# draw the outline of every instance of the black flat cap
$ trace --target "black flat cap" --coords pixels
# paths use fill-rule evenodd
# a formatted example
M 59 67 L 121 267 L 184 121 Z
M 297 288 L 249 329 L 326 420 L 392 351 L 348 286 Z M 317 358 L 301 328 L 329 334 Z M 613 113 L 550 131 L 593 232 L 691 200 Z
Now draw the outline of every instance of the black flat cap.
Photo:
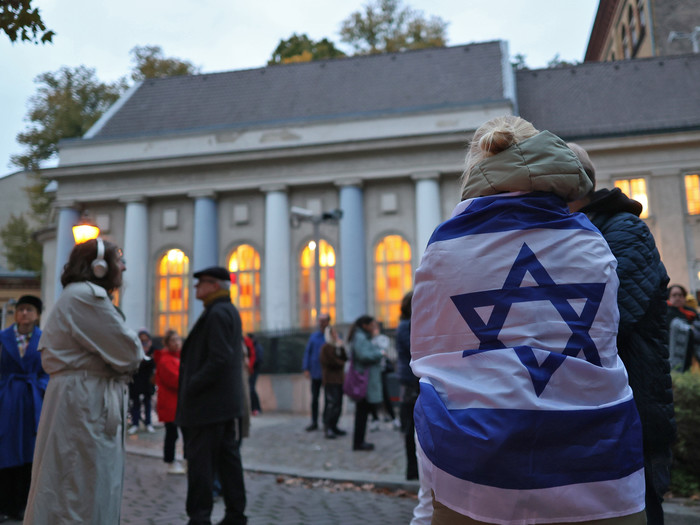
M 198 271 L 193 274 L 194 278 L 198 279 L 203 276 L 207 276 L 212 277 L 218 280 L 223 280 L 227 281 L 230 280 L 230 275 L 229 271 L 225 268 L 220 266 L 213 266 Z
M 41 314 L 43 306 L 41 299 L 35 296 L 31 295 L 25 295 L 20 297 L 16 304 L 16 308 L 17 307 L 23 304 L 27 304 L 33 306 L 37 309 L 38 313 Z

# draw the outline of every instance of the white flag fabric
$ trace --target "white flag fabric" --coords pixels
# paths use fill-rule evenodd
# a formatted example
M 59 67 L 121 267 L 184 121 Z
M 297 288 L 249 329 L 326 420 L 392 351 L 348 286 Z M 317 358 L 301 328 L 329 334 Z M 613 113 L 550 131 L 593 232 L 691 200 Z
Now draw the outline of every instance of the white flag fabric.
M 420 395 L 414 412 L 422 472 L 427 476 L 438 501 L 460 513 L 484 522 L 517 525 L 593 520 L 626 515 L 644 510 L 644 479 L 641 427 L 624 366 L 617 355 L 616 338 L 618 322 L 616 261 L 602 236 L 583 214 L 570 214 L 563 200 L 548 192 L 504 194 L 467 200 L 458 205 L 450 219 L 435 229 L 415 276 L 411 337 L 412 369 L 420 379 Z

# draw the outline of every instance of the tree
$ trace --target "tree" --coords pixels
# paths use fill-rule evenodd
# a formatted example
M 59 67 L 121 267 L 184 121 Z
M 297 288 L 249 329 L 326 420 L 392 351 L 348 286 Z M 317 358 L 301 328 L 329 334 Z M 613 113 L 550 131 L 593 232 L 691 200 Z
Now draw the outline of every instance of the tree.
M 426 18 L 421 11 L 402 6 L 402 0 L 375 0 L 374 3 L 369 3 L 364 6 L 364 11 L 356 11 L 342 22 L 340 33 L 342 42 L 351 45 L 357 54 L 370 54 L 436 47 L 442 47 L 446 45 L 446 38 L 445 34 L 447 22 L 436 16 Z
M 326 38 L 316 42 L 312 40 L 305 34 L 298 35 L 295 33 L 287 40 L 281 39 L 271 58 L 268 62 L 268 65 L 274 65 L 297 62 L 304 62 L 345 56 L 345 53 L 337 49 L 333 43 Z
M 171 76 L 189 75 L 199 73 L 200 68 L 194 65 L 190 62 L 175 58 L 166 58 L 160 46 L 135 46 L 130 52 L 134 65 L 132 69 L 131 78 L 135 81 L 140 81 L 149 78 L 159 78 Z
M 42 268 L 42 248 L 40 243 L 35 240 L 32 233 L 33 229 L 27 219 L 22 215 L 16 216 L 12 214 L 10 219 L 6 225 L 0 230 L 0 234 L 4 247 L 3 252 L 7 259 L 9 270 L 15 270 L 19 269 L 40 272 Z
M 525 70 L 529 69 L 526 63 L 526 56 L 520 53 L 514 55 L 513 60 L 511 64 L 515 70 Z
M 22 41 L 29 41 L 36 44 L 41 43 L 51 42 L 55 33 L 47 29 L 42 19 L 38 8 L 31 9 L 31 0 L 5 0 L 0 3 L 0 30 L 6 33 L 12 42 L 16 42 L 18 38 Z
M 577 65 L 580 63 L 575 61 L 571 62 L 561 59 L 558 52 L 547 64 L 547 68 L 553 68 L 573 66 Z

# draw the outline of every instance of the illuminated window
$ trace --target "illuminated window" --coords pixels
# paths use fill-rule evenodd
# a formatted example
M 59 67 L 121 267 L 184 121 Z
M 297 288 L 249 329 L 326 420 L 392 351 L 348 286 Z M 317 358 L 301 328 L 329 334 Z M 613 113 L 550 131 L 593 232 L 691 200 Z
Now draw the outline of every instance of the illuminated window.
M 700 176 L 697 174 L 685 175 L 685 180 L 686 198 L 688 214 L 693 215 L 700 214 Z
M 237 247 L 230 255 L 228 261 L 228 268 L 231 275 L 231 299 L 238 309 L 240 314 L 244 332 L 252 332 L 260 329 L 261 319 L 261 312 L 260 299 L 261 295 L 260 272 L 260 254 L 249 244 L 244 244 Z
M 388 327 L 394 327 L 398 325 L 401 299 L 412 287 L 411 248 L 408 242 L 398 235 L 390 235 L 383 238 L 377 245 L 374 258 L 375 268 L 375 318 Z
M 170 249 L 159 261 L 157 271 L 155 322 L 156 332 L 161 335 L 171 328 L 183 336 L 188 332 L 189 271 L 189 259 L 180 249 Z
M 618 180 L 613 184 L 629 197 L 641 203 L 643 207 L 640 217 L 643 218 L 648 218 L 648 200 L 645 179 L 641 178 L 635 179 Z
M 311 327 L 315 325 L 317 315 L 315 294 L 316 242 L 311 240 L 302 251 L 300 262 L 299 302 L 300 322 L 301 327 Z M 334 248 L 322 238 L 319 243 L 320 270 L 320 308 L 321 312 L 330 314 L 332 320 L 336 321 L 336 283 L 335 268 L 336 260 Z

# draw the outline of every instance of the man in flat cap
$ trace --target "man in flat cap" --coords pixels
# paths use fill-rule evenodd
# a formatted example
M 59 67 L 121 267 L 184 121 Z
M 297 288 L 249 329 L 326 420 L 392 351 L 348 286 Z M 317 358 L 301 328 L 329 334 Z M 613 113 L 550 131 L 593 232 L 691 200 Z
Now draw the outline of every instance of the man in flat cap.
M 186 505 L 190 525 L 209 525 L 213 503 L 213 485 L 216 473 L 222 486 L 222 494 L 226 507 L 226 514 L 220 524 L 235 525 L 248 523 L 245 513 L 246 498 L 240 450 L 242 423 L 246 408 L 243 380 L 242 331 L 240 316 L 230 299 L 230 274 L 225 268 L 216 266 L 194 272 L 196 297 L 204 303 L 204 310 L 184 342 L 181 357 L 176 424 L 182 428 L 188 466 L 188 487 Z
M 38 323 L 42 308 L 42 300 L 32 295 L 24 295 L 15 303 L 14 324 L 0 333 L 0 427 L 0 522 L 8 516 L 16 520 L 22 520 L 28 497 L 37 426 L 42 406 L 42 402 L 49 378 L 42 368 L 40 353 L 37 348 L 41 333 Z

